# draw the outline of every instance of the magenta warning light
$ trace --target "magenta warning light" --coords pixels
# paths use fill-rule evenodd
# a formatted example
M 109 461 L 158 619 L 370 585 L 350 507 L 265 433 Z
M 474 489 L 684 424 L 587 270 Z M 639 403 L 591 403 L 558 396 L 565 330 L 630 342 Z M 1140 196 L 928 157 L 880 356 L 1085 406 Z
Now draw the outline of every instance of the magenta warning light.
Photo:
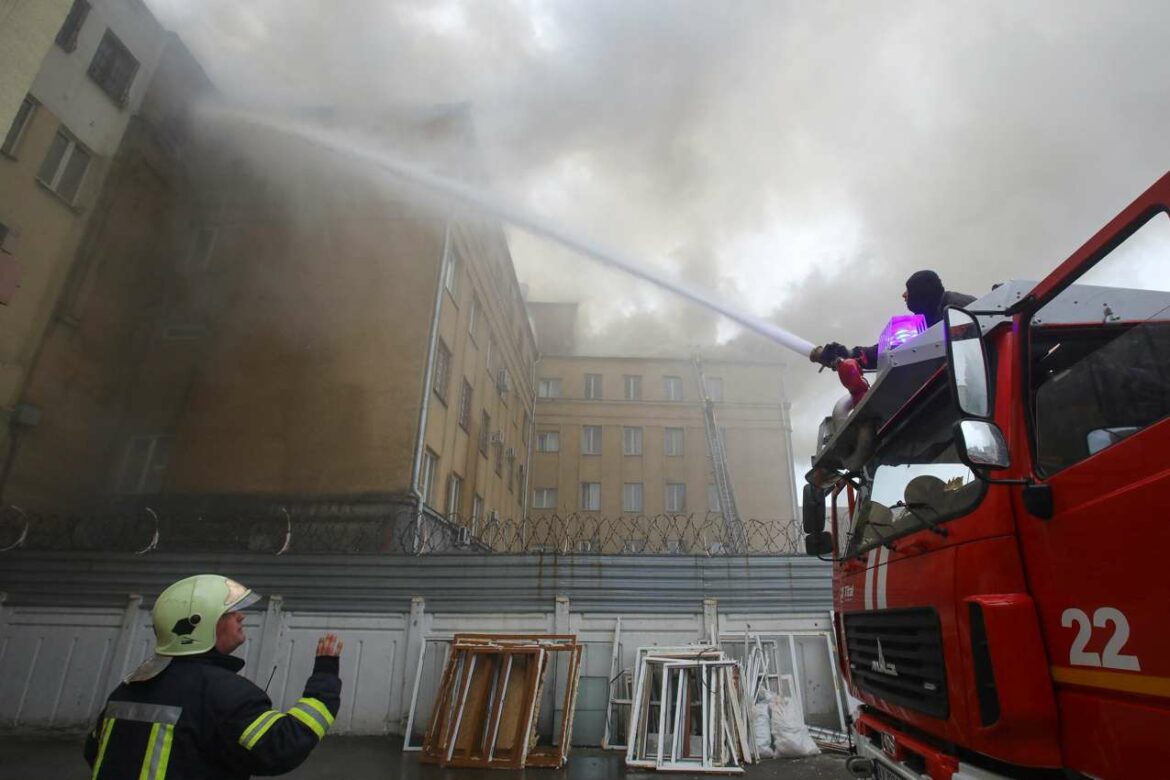
M 881 334 L 878 345 L 878 355 L 903 344 L 926 330 L 927 326 L 925 317 L 920 314 L 908 314 L 904 315 L 894 315 Z

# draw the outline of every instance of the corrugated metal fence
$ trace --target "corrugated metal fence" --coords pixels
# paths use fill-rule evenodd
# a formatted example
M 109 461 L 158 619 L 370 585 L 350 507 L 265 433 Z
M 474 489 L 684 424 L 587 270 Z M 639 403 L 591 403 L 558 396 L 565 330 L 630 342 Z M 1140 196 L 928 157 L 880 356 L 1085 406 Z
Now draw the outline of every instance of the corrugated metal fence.
M 460 631 L 576 633 L 586 647 L 574 739 L 577 744 L 596 744 L 600 736 L 616 619 L 623 619 L 619 658 L 629 667 L 639 645 L 689 643 L 718 632 L 827 631 L 830 600 L 828 567 L 814 560 L 794 557 L 744 558 L 489 556 L 385 556 L 129 555 L 23 552 L 0 557 L 0 731 L 76 730 L 91 724 L 110 689 L 151 651 L 153 639 L 148 608 L 162 587 L 193 572 L 210 571 L 230 575 L 270 596 L 265 609 L 248 614 L 245 675 L 267 689 L 279 707 L 292 706 L 310 669 L 317 635 L 335 630 L 344 640 L 342 708 L 335 731 L 356 734 L 402 733 L 417 673 L 421 670 L 418 700 L 423 724 L 435 693 L 446 639 Z M 803 678 L 805 711 L 810 720 L 832 720 L 834 696 L 823 638 L 805 637 L 795 661 Z M 560 718 L 550 697 L 548 718 Z

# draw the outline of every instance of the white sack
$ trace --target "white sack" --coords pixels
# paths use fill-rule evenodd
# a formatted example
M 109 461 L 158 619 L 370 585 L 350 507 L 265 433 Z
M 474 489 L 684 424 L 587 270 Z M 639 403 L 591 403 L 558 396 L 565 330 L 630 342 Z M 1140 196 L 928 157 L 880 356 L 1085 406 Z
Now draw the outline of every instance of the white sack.
M 820 750 L 812 739 L 804 722 L 799 703 L 795 697 L 785 697 L 775 694 L 769 694 L 772 735 L 775 755 L 781 757 L 799 757 L 819 754 Z
M 775 754 L 772 746 L 772 740 L 770 720 L 770 708 L 767 699 L 763 699 L 755 704 L 753 708 L 753 718 L 752 729 L 756 750 L 760 758 L 773 758 Z

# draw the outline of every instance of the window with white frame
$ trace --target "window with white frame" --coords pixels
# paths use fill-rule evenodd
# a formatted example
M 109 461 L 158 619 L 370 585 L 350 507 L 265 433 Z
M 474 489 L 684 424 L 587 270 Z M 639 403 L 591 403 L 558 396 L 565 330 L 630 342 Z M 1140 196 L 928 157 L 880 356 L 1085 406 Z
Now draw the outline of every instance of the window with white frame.
M 486 457 L 490 440 L 490 432 L 491 420 L 490 415 L 485 411 L 481 411 L 481 427 L 479 433 L 479 451 Z
M 602 375 L 598 374 L 585 374 L 585 392 L 584 397 L 589 400 L 597 400 L 602 399 Z
M 623 454 L 627 456 L 639 456 L 643 454 L 643 429 L 640 427 L 623 427 Z
M 560 447 L 559 431 L 537 431 L 537 452 L 559 453 Z
M 551 399 L 556 398 L 560 398 L 562 393 L 562 380 L 558 378 L 541 378 L 538 383 L 538 397 Z
M 685 440 L 683 428 L 667 427 L 664 432 L 664 455 L 674 457 L 680 457 L 684 455 Z
M 628 538 L 623 540 L 622 552 L 626 554 L 635 554 L 644 552 L 646 548 L 646 539 L 640 539 Z
M 437 345 L 434 361 L 434 370 L 432 386 L 433 391 L 445 405 L 449 386 L 452 354 L 449 348 L 440 340 Z
M 642 400 L 642 377 L 637 375 L 626 375 L 624 378 L 624 386 L 625 400 Z
M 461 503 L 461 494 L 463 481 L 461 477 L 453 473 L 449 477 L 448 483 L 447 500 L 447 519 L 454 524 L 458 522 Z
M 587 511 L 599 511 L 601 507 L 601 484 L 597 482 L 583 482 L 581 485 L 581 509 Z
M 683 386 L 681 377 L 675 376 L 663 376 L 663 398 L 667 401 L 683 401 Z
M 465 378 L 462 384 L 458 422 L 459 426 L 465 431 L 469 431 L 470 419 L 472 410 L 473 392 L 473 388 Z
M 51 143 L 47 154 L 39 169 L 37 176 L 38 180 L 71 205 L 75 204 L 80 189 L 91 160 L 89 152 L 79 145 L 73 137 L 62 129 L 57 132 Z
M 31 96 L 25 96 L 8 130 L 2 145 L 0 151 L 9 156 L 15 156 L 15 152 L 34 113 L 37 105 Z
M 709 483 L 707 486 L 707 498 L 709 510 L 713 512 L 721 512 L 721 507 L 717 485 L 713 483 Z
M 434 485 L 438 463 L 438 456 L 428 448 L 424 454 L 420 478 L 419 490 L 424 503 L 428 505 L 433 505 L 434 501 Z
M 444 286 L 457 302 L 461 272 L 463 264 L 462 256 L 457 247 L 452 242 L 448 252 L 447 262 L 444 268 Z
M 666 483 L 664 507 L 666 512 L 683 512 L 686 508 L 686 485 L 683 483 Z
M 173 435 L 153 435 L 133 436 L 128 440 L 123 456 L 118 482 L 118 492 L 125 494 L 155 494 L 161 492 L 164 477 L 168 466 L 174 440 Z
M 507 457 L 507 488 L 509 492 L 514 492 L 515 462 L 515 457 L 510 448 Z
M 723 379 L 719 377 L 706 377 L 706 390 L 708 398 L 714 402 L 723 402 Z
M 493 361 L 495 350 L 495 342 L 494 338 L 489 331 L 488 341 L 485 364 L 486 368 L 488 374 L 493 376 Z
M 601 426 L 583 426 L 581 440 L 581 454 L 590 455 L 600 455 L 602 450 L 602 430 Z
M 114 102 L 121 106 L 126 104 L 131 86 L 139 68 L 139 63 L 126 46 L 111 30 L 107 29 L 92 60 L 88 69 L 88 74 Z
M 468 332 L 473 342 L 477 341 L 477 326 L 481 307 L 478 296 L 473 295 L 469 313 L 468 328 Z
M 642 483 L 624 483 L 622 497 L 622 512 L 636 513 L 644 512 L 644 495 Z
M 533 508 L 538 509 L 555 509 L 557 505 L 557 488 L 536 488 L 533 493 Z
M 580 553 L 590 553 L 599 551 L 600 547 L 597 540 L 577 540 L 575 547 L 575 552 Z
M 75 0 L 65 20 L 56 37 L 56 42 L 65 52 L 73 52 L 76 48 L 79 33 L 90 11 L 90 3 L 85 0 Z
M 473 497 L 472 509 L 470 521 L 470 527 L 473 535 L 478 533 L 483 514 L 483 497 L 476 493 Z

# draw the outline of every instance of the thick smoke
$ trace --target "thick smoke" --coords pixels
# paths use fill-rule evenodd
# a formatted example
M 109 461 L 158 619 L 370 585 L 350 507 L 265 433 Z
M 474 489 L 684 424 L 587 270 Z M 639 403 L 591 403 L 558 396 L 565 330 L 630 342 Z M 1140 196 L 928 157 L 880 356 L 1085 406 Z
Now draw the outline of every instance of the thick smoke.
M 1170 166 L 1165 139 L 1170 95 L 1170 5 L 1160 2 L 1047 2 L 733 3 L 636 1 L 547 2 L 254 0 L 148 1 L 161 20 L 183 37 L 222 91 L 251 105 L 385 105 L 469 102 L 494 188 L 567 225 L 718 293 L 810 340 L 872 344 L 886 319 L 901 309 L 901 284 L 915 269 L 935 268 L 949 288 L 978 295 L 1003 278 L 1039 278 Z M 676 349 L 730 340 L 750 352 L 759 344 L 706 312 L 521 233 L 512 234 L 513 255 L 534 300 L 583 300 L 587 344 L 613 352 Z M 834 380 L 795 360 L 789 373 L 799 451 L 811 451 L 814 426 L 840 391 Z

